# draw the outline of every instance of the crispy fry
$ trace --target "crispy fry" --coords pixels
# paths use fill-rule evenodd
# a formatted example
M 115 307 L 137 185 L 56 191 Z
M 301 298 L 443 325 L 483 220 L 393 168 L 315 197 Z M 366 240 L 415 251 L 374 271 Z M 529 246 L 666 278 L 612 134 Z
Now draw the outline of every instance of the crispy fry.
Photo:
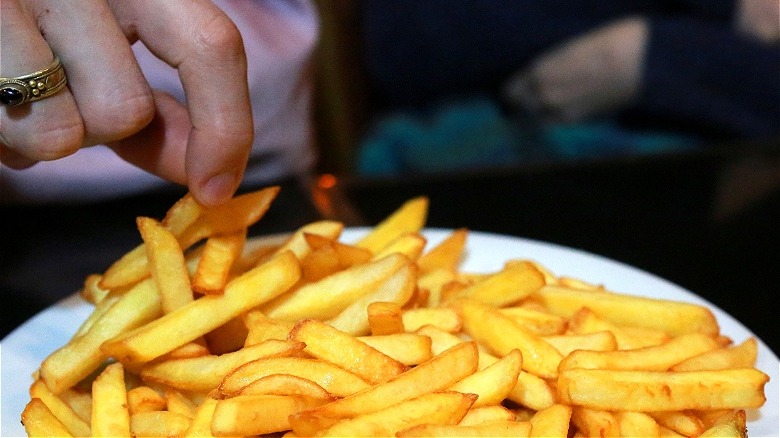
M 33 397 L 23 410 L 21 420 L 29 437 L 69 437 L 73 436 L 63 424 L 56 417 L 41 399 Z
M 213 236 L 207 239 L 192 279 L 192 289 L 198 293 L 207 294 L 217 294 L 222 293 L 227 282 L 234 262 L 239 258 L 246 240 L 246 230 L 244 229 L 230 234 Z
M 437 245 L 420 256 L 417 263 L 422 273 L 428 273 L 440 269 L 450 272 L 455 272 L 462 258 L 468 234 L 468 229 L 464 228 L 460 228 L 454 231 Z
M 301 275 L 297 261 L 291 252 L 285 252 L 265 263 L 241 275 L 230 282 L 222 295 L 205 296 L 152 322 L 107 342 L 101 346 L 101 351 L 118 359 L 132 363 L 142 363 L 158 357 L 187 342 L 194 340 L 242 313 L 281 294 L 294 284 Z M 169 333 L 180 333 L 177 337 L 166 336 Z
M 37 380 L 31 385 L 30 392 L 30 397 L 36 399 L 40 399 L 61 424 L 74 436 L 89 436 L 90 432 L 90 425 L 78 416 L 74 410 L 64 401 L 50 391 L 43 381 Z
M 97 377 L 93 383 L 92 388 L 93 405 L 91 421 L 91 430 L 92 436 L 101 437 L 131 437 L 130 420 L 124 374 L 124 368 L 121 363 L 114 363 L 107 366 Z
M 627 371 L 584 369 L 572 369 L 562 371 L 557 380 L 557 395 L 562 402 L 596 409 L 641 411 L 645 412 L 694 409 L 715 409 L 753 407 L 760 407 L 765 401 L 763 388 L 768 379 L 767 375 L 755 369 L 740 369 L 709 371 L 675 372 Z
M 371 384 L 384 382 L 408 370 L 407 366 L 362 342 L 354 337 L 317 320 L 308 319 L 298 322 L 290 333 L 289 338 L 305 344 L 305 352 L 313 356 L 337 365 L 356 374 Z
M 263 358 L 290 356 L 297 352 L 302 351 L 305 346 L 302 342 L 274 340 L 268 340 L 262 343 L 218 356 L 212 355 L 159 362 L 143 367 L 140 372 L 140 377 L 145 381 L 154 382 L 175 388 L 196 391 L 207 391 L 217 387 L 227 374 L 238 367 L 251 361 Z
M 370 232 L 356 243 L 357 247 L 369 249 L 374 254 L 380 251 L 391 242 L 405 233 L 421 231 L 427 219 L 429 201 L 427 197 L 417 197 L 406 202 L 381 222 L 375 226 Z
M 367 308 L 367 315 L 370 334 L 377 336 L 400 333 L 404 331 L 402 315 L 402 309 L 401 305 L 395 302 L 377 301 L 369 304 Z

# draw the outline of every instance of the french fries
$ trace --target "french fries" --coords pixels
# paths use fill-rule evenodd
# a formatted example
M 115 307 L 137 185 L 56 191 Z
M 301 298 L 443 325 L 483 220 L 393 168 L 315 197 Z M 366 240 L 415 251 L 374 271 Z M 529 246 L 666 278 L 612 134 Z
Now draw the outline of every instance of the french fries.
M 137 225 L 142 243 L 99 274 L 87 275 L 81 297 L 95 308 L 71 339 L 42 362 L 21 420 L 29 436 L 473 436 L 574 437 L 595 436 L 745 436 L 746 411 L 764 405 L 767 375 L 755 368 L 758 342 L 750 337 L 736 344 L 722 334 L 711 310 L 695 304 L 631 296 L 571 277 L 557 275 L 531 259 L 511 259 L 495 272 L 465 272 L 461 268 L 469 230 L 460 227 L 431 248 L 423 231 L 429 206 L 425 196 L 409 200 L 354 243 L 340 240 L 344 224 L 333 221 L 311 222 L 283 238 L 247 238 L 247 228 L 262 217 L 279 190 L 273 187 L 238 196 L 221 207 L 203 208 L 189 194 L 173 205 L 162 220 L 139 216 Z

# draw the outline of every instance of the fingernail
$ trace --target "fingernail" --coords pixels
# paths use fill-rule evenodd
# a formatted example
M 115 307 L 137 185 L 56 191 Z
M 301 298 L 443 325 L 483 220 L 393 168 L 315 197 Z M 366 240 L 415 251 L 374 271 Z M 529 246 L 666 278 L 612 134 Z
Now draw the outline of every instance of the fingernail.
M 217 205 L 226 201 L 231 198 L 235 191 L 238 184 L 238 172 L 225 172 L 214 176 L 209 179 L 201 186 L 200 195 L 200 202 L 208 206 Z

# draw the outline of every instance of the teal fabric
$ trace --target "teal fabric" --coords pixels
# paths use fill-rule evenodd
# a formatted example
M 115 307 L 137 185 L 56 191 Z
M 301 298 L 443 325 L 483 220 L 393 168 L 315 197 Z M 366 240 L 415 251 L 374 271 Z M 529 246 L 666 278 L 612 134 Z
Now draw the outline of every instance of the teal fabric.
M 537 126 L 529 120 L 507 118 L 497 103 L 488 98 L 475 97 L 438 105 L 427 111 L 404 111 L 387 114 L 376 122 L 359 147 L 356 166 L 359 174 L 368 176 L 414 174 L 510 166 L 533 163 L 589 158 L 662 153 L 696 148 L 698 143 L 694 138 L 660 132 L 637 132 L 629 131 L 609 122 L 595 122 L 567 125 Z

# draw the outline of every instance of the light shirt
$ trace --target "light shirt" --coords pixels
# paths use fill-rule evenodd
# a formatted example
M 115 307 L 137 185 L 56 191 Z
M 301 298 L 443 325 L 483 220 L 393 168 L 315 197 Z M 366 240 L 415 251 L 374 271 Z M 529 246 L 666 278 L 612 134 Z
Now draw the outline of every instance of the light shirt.
M 312 87 L 309 64 L 318 35 L 319 23 L 315 5 L 308 0 L 215 0 L 215 4 L 231 17 L 242 35 L 248 62 L 248 78 L 256 136 L 243 183 L 258 184 L 286 177 L 304 175 L 311 170 L 316 160 L 312 139 L 311 112 Z M 67 157 L 52 161 L 40 162 L 25 170 L 15 170 L 2 166 L 0 170 L 0 200 L 15 202 L 71 202 L 101 200 L 136 194 L 172 184 L 124 161 L 103 144 L 82 149 Z M 176 70 L 154 56 L 139 42 L 133 48 L 141 68 L 153 88 L 167 92 L 184 103 L 184 92 Z

